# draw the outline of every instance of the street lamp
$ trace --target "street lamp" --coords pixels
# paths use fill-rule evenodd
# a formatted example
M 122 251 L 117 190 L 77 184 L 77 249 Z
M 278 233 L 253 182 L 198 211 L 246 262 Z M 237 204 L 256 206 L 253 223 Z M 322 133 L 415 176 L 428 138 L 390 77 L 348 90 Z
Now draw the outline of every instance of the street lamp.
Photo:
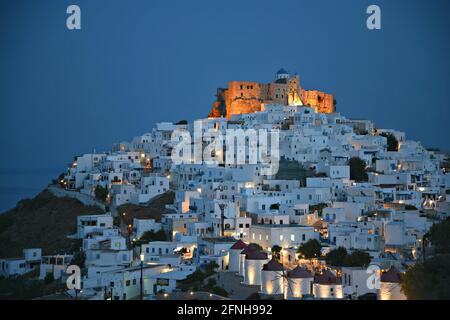
M 143 264 L 145 257 L 146 256 L 142 253 L 142 249 L 141 247 L 140 262 L 141 262 L 140 265 L 141 266 L 140 271 L 140 300 L 143 300 Z

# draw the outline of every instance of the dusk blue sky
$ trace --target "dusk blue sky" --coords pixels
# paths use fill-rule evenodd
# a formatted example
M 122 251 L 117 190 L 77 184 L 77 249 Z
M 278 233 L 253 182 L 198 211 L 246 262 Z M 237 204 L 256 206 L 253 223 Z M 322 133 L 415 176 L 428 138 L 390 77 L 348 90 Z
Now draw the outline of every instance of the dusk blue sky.
M 214 1 L 92 0 L 50 1 L 0 0 L 0 141 L 2 148 L 0 172 L 49 170 L 53 172 L 64 170 L 74 155 L 110 149 L 111 143 L 130 140 L 134 136 L 150 131 L 157 121 L 193 120 L 208 115 L 217 87 L 224 87 L 229 80 L 245 80 L 269 82 L 280 67 L 299 73 L 303 88 L 321 90 L 335 95 L 338 111 L 348 117 L 372 119 L 378 128 L 394 128 L 405 131 L 408 138 L 422 141 L 427 146 L 450 150 L 449 132 L 450 70 L 450 1 L 446 0 L 370 0 L 250 1 L 242 0 Z M 366 28 L 366 8 L 371 4 L 380 5 L 382 12 L 382 31 L 371 31 Z M 82 30 L 70 31 L 66 28 L 66 7 L 71 4 L 80 5 L 82 14 Z M 2 176 L 1 191 L 10 183 Z

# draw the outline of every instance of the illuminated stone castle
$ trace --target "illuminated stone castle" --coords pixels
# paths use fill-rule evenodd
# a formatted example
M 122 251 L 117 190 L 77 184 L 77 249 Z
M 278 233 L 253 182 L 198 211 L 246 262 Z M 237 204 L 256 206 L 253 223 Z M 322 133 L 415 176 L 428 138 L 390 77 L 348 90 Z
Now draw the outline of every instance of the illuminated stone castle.
M 235 114 L 242 114 L 251 113 L 263 110 L 265 104 L 298 105 L 296 106 L 307 105 L 313 107 L 317 112 L 326 113 L 331 113 L 335 111 L 335 105 L 333 95 L 315 90 L 305 90 L 301 88 L 299 75 L 295 75 L 291 76 L 286 70 L 281 69 L 277 72 L 275 80 L 268 84 L 244 81 L 230 81 L 227 88 L 218 88 L 216 96 L 216 100 L 208 117 L 220 117 L 225 116 L 228 118 Z

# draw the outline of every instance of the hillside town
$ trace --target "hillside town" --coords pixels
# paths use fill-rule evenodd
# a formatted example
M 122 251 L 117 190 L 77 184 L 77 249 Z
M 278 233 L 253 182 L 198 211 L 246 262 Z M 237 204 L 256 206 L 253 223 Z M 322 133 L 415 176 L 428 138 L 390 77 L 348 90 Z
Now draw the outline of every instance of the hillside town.
M 73 197 L 86 204 L 99 206 L 105 213 L 77 216 L 77 232 L 66 237 L 80 242 L 80 246 L 76 251 L 44 256 L 41 248 L 24 248 L 22 258 L 0 258 L 0 276 L 15 277 L 37 269 L 39 279 L 51 278 L 65 285 L 70 273 L 66 272 L 71 264 L 81 267 L 80 287 L 62 289 L 66 297 L 97 300 L 214 299 L 356 299 L 403 300 L 408 298 L 402 288 L 403 274 L 426 256 L 431 244 L 426 238 L 432 226 L 446 220 L 450 212 L 450 175 L 448 171 L 448 155 L 409 139 L 404 131 L 380 128 L 370 120 L 352 119 L 340 114 L 333 96 L 320 91 L 302 89 L 299 77 L 281 68 L 269 84 L 235 80 L 217 91 L 217 98 L 208 117 L 194 121 L 160 122 L 150 131 L 127 142 L 116 143 L 109 152 L 96 152 L 75 156 L 67 170 L 47 189 L 58 197 Z M 162 214 L 145 214 L 157 199 L 166 201 Z

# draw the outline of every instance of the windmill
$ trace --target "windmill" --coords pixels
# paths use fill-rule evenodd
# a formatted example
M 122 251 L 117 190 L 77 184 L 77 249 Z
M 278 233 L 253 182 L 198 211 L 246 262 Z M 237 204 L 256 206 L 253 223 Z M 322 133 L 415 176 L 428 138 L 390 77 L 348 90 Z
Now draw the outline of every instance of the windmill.
M 275 290 L 274 288 L 273 294 L 283 294 L 284 292 L 284 298 L 286 298 L 287 294 L 286 289 L 289 293 L 293 291 L 292 286 L 292 279 L 290 279 L 289 274 L 289 273 L 285 268 L 283 260 L 283 256 L 281 254 L 281 270 L 276 271 L 276 276 L 271 280 L 274 284 Z

